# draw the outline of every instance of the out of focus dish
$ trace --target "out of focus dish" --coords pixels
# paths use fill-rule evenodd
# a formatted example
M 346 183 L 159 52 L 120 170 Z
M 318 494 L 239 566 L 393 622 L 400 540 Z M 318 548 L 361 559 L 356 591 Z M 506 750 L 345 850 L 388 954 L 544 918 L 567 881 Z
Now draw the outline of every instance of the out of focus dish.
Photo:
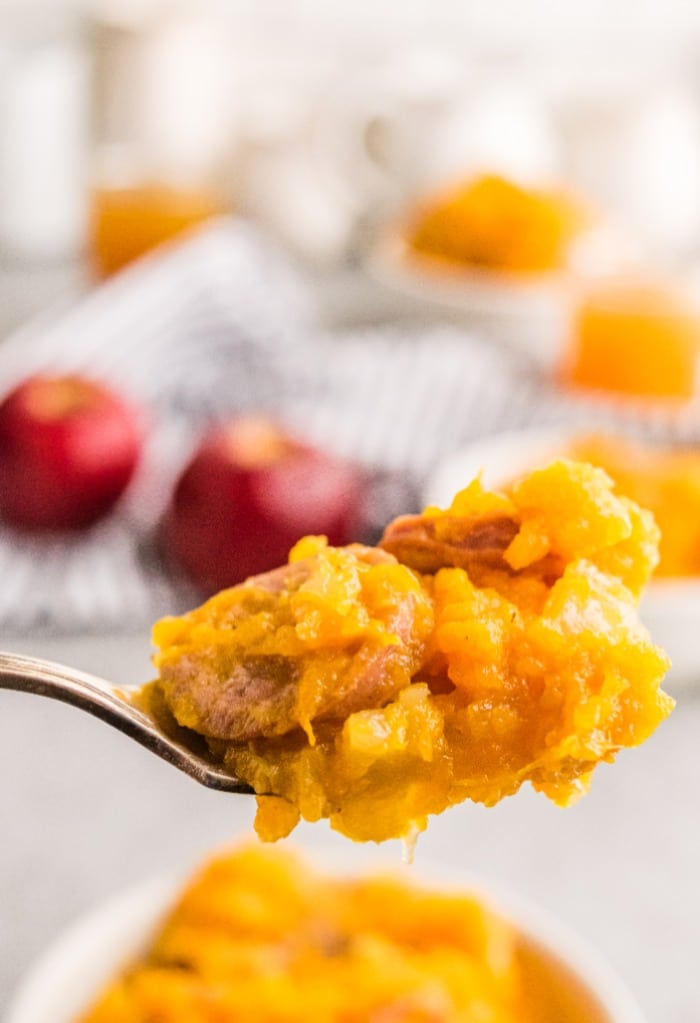
M 230 1016 L 183 1013 L 177 998 L 168 997 L 167 957 L 179 960 L 174 975 L 181 988 L 194 980 L 190 958 L 201 956 L 200 970 L 219 973 L 226 958 L 226 919 L 252 934 L 252 949 L 243 942 L 224 972 L 232 974 L 244 966 L 249 988 L 256 971 L 267 971 L 264 995 L 268 1000 L 283 989 L 286 996 L 277 1019 L 292 1022 L 305 1017 L 301 986 L 295 982 L 289 956 L 316 955 L 319 987 L 354 960 L 364 960 L 353 990 L 343 986 L 328 995 L 336 1009 L 321 1018 L 331 1023 L 370 1019 L 427 1023 L 460 1019 L 450 1003 L 449 990 L 481 990 L 483 1021 L 517 1020 L 521 1023 L 643 1023 L 643 1016 L 629 992 L 592 950 L 537 908 L 461 877 L 447 884 L 445 869 L 433 867 L 430 888 L 394 873 L 390 880 L 370 881 L 344 870 L 340 888 L 307 876 L 305 897 L 294 900 L 284 933 L 276 939 L 264 917 L 274 903 L 277 919 L 290 911 L 276 865 L 292 863 L 289 853 L 250 851 L 246 895 L 228 886 L 227 898 L 216 900 L 202 889 L 189 898 L 188 920 L 161 933 L 160 972 L 153 997 L 161 1002 L 161 1023 L 189 1023 L 214 1019 L 227 1023 Z M 25 981 L 11 1007 L 5 1023 L 73 1023 L 84 1018 L 119 1023 L 136 1018 L 118 998 L 111 1004 L 112 1014 L 84 1017 L 106 986 L 144 956 L 174 901 L 181 896 L 181 885 L 166 881 L 127 891 L 80 921 L 43 959 Z M 345 919 L 341 930 L 306 931 L 305 899 L 315 900 L 313 918 L 329 915 L 328 897 L 339 898 L 328 919 Z M 214 951 L 190 942 L 201 927 L 216 939 Z M 519 1015 L 487 1014 L 499 1002 L 517 1006 Z M 395 917 L 382 912 L 387 896 L 400 899 L 400 910 Z M 374 1015 L 362 1011 L 368 997 L 378 1003 Z M 440 966 L 436 980 L 425 990 L 434 962 Z M 257 1023 L 254 1006 L 250 1001 L 245 1020 Z M 280 939 L 286 951 L 281 960 L 272 950 Z M 294 947 L 298 927 L 301 947 Z
M 633 252 L 622 236 L 577 198 L 562 189 L 527 187 L 486 173 L 454 187 L 441 195 L 421 201 L 381 232 L 367 262 L 370 273 L 383 284 L 413 300 L 439 306 L 445 312 L 481 321 L 501 334 L 506 343 L 523 349 L 537 361 L 551 367 L 557 362 L 567 332 L 579 277 L 610 273 L 631 260 Z
M 696 397 L 700 351 L 700 311 L 695 293 L 680 282 L 648 274 L 614 277 L 582 287 L 557 373 L 564 386 L 589 390 L 621 400 L 651 403 L 685 403 Z
M 171 242 L 180 235 L 203 222 L 221 215 L 225 212 L 225 205 L 213 189 L 185 189 L 163 183 L 145 182 L 126 187 L 101 187 L 94 189 L 90 197 L 88 233 L 88 255 L 92 270 L 99 279 L 115 273 L 157 247 Z
M 450 266 L 416 258 L 410 251 L 400 229 L 391 226 L 379 235 L 365 261 L 365 269 L 376 283 L 417 307 L 440 313 L 455 321 L 486 328 L 503 340 L 505 344 L 525 354 L 539 366 L 548 368 L 557 364 L 570 315 L 571 299 L 566 280 L 559 274 L 546 274 L 533 281 L 515 279 L 504 275 L 496 276 L 484 270 Z
M 621 481 L 629 486 L 632 477 L 640 472 L 633 495 L 645 505 L 653 508 L 655 501 L 663 500 L 666 508 L 656 507 L 662 529 L 661 571 L 654 574 L 642 598 L 639 612 L 654 638 L 669 655 L 671 662 L 669 680 L 673 683 L 700 683 L 700 635 L 696 627 L 700 616 L 700 570 L 694 571 L 694 535 L 697 522 L 695 493 L 700 487 L 700 452 L 680 453 L 673 455 L 682 477 L 674 479 L 674 473 L 655 481 L 648 473 L 644 479 L 644 465 L 630 452 L 626 472 L 622 463 L 616 469 Z M 495 435 L 469 445 L 445 459 L 426 482 L 424 497 L 426 501 L 439 503 L 447 498 L 455 481 L 467 474 L 481 473 L 485 486 L 498 486 L 567 453 L 585 455 L 592 461 L 597 457 L 590 431 L 570 428 L 526 430 Z M 599 448 L 599 461 L 615 476 L 616 472 L 611 453 Z M 684 534 L 680 534 L 678 522 L 686 510 L 689 516 Z M 690 570 L 680 575 L 678 569 L 680 558 L 688 564 Z M 630 444 L 630 451 L 639 447 L 638 442 L 621 442 Z M 664 526 L 669 536 L 665 546 L 663 539 Z
M 418 258 L 436 260 L 447 265 L 474 268 L 522 279 L 535 278 L 542 274 L 569 270 L 575 265 L 575 245 L 591 228 L 595 220 L 593 212 L 576 196 L 562 188 L 524 185 L 495 174 L 480 174 L 445 190 L 442 194 L 424 199 L 407 219 L 405 234 L 407 246 Z

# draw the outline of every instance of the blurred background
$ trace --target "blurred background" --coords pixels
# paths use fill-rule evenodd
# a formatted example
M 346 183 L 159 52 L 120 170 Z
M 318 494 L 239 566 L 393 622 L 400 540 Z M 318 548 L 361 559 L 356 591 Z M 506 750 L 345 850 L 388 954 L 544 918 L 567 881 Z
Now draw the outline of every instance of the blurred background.
M 696 258 L 699 231 L 698 39 L 700 16 L 690 4 L 582 3 L 438 3 L 368 4 L 188 2 L 71 2 L 2 4 L 0 250 L 8 275 L 21 263 L 36 268 L 83 263 L 100 245 L 94 218 L 110 220 L 110 190 L 155 184 L 181 192 L 180 218 L 233 209 L 263 225 L 314 271 L 333 305 L 335 273 L 360 262 L 378 226 L 411 199 L 477 170 L 499 171 L 525 181 L 558 180 L 575 187 L 662 264 L 690 263 Z M 14 293 L 18 313 L 31 295 Z M 64 282 L 56 269 L 55 283 L 46 289 L 60 291 Z M 346 305 L 337 315 L 352 316 Z
M 4 3 L 0 3 L 0 398 L 35 372 L 83 374 L 122 394 L 139 412 L 145 451 L 124 499 L 86 529 L 29 531 L 0 508 L 0 647 L 58 659 L 125 684 L 149 678 L 149 625 L 158 615 L 191 606 L 207 588 L 177 543 L 164 552 L 162 526 L 179 475 L 210 425 L 240 414 L 272 417 L 363 477 L 362 534 L 371 539 L 391 516 L 446 497 L 493 457 L 506 478 L 528 461 L 530 431 L 549 431 L 546 447 L 564 449 L 570 430 L 601 431 L 653 447 L 651 462 L 636 449 L 595 449 L 613 475 L 640 468 L 625 484 L 654 508 L 672 536 L 645 620 L 677 660 L 669 685 L 680 707 L 652 742 L 602 775 L 589 797 L 565 814 L 528 792 L 496 810 L 460 807 L 433 823 L 418 848 L 427 858 L 475 871 L 535 898 L 590 938 L 634 989 L 652 1023 L 695 1023 L 700 1012 L 694 975 L 700 913 L 700 823 L 695 815 L 700 666 L 700 405 L 700 6 L 682 1 L 382 0 L 328 3 L 321 0 L 99 0 Z M 0 1010 L 35 957 L 79 912 L 124 885 L 165 868 L 181 870 L 252 826 L 250 801 L 207 793 L 99 724 L 51 702 L 3 692 L 0 719 Z M 301 841 L 326 853 L 336 841 L 325 829 L 301 828 Z

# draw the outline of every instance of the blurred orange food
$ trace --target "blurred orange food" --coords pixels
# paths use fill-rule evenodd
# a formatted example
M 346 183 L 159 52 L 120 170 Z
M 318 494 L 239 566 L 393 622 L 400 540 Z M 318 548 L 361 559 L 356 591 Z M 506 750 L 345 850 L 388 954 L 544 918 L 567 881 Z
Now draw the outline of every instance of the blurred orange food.
M 657 576 L 684 576 L 700 574 L 700 449 L 671 449 L 667 447 L 653 447 L 614 437 L 592 436 L 578 439 L 570 446 L 571 457 L 583 459 L 603 468 L 614 481 L 621 493 L 653 512 L 661 533 L 659 552 L 660 560 L 655 572 Z
M 89 247 L 94 271 L 100 276 L 108 276 L 160 244 L 175 237 L 185 230 L 223 212 L 222 203 L 213 191 L 180 188 L 165 184 L 146 183 L 122 188 L 99 188 L 93 191 L 92 200 Z
M 700 311 L 680 288 L 658 281 L 632 280 L 602 282 L 586 291 L 575 315 L 571 340 L 562 370 L 563 380 L 576 385 L 623 394 L 656 398 L 689 399 L 695 391 L 700 341 Z
M 384 876 L 340 880 L 314 873 L 290 852 L 250 846 L 211 861 L 188 885 L 138 961 L 106 989 L 82 1023 L 296 1023 L 301 1020 L 322 1023 L 450 1023 L 469 1020 L 496 1023 L 571 1023 L 574 1019 L 599 1020 L 598 1012 L 585 1013 L 581 995 L 568 999 L 582 1011 L 561 1013 L 553 967 L 549 967 L 550 984 L 544 984 L 520 934 L 473 896 L 431 890 Z M 568 988 L 577 987 L 569 976 Z
M 568 264 L 572 242 L 591 224 L 591 214 L 582 204 L 562 190 L 526 188 L 496 175 L 484 175 L 472 179 L 427 202 L 415 218 L 409 233 L 409 245 L 420 254 L 481 268 L 520 273 L 537 273 L 562 269 Z

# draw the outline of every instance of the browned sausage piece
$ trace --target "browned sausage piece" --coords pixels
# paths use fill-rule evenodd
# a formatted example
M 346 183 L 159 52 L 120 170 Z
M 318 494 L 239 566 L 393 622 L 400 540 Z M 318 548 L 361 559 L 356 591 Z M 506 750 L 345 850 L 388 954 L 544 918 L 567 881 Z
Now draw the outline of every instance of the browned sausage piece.
M 416 614 L 425 615 L 425 600 L 418 586 L 395 605 L 390 602 L 382 610 L 384 631 L 394 636 L 391 641 L 372 635 L 327 649 L 313 649 L 298 657 L 245 651 L 236 640 L 236 630 L 254 615 L 267 615 L 276 628 L 292 624 L 284 597 L 298 590 L 314 571 L 313 556 L 250 579 L 229 591 L 232 596 L 213 624 L 216 630 L 230 630 L 231 643 L 184 643 L 178 654 L 161 659 L 159 684 L 167 704 L 179 722 L 211 738 L 238 741 L 283 735 L 311 721 L 342 719 L 357 710 L 382 706 L 409 683 L 421 660 L 422 644 L 417 635 Z M 396 564 L 396 559 L 388 552 L 355 544 L 347 549 L 363 565 Z M 314 670 L 311 691 L 305 670 L 312 661 Z M 180 620 L 188 625 L 192 615 Z M 323 680 L 314 686 L 313 678 Z
M 394 555 L 399 562 L 422 574 L 434 574 L 442 568 L 449 567 L 461 568 L 478 581 L 479 571 L 485 569 L 495 569 L 511 574 L 516 573 L 504 558 L 505 552 L 519 531 L 520 525 L 516 520 L 505 515 L 484 517 L 451 516 L 446 514 L 438 516 L 422 515 L 400 516 L 388 525 L 379 544 L 380 548 Z M 559 559 L 550 554 L 522 571 L 529 574 L 536 574 L 549 584 L 559 577 L 563 567 Z
M 476 563 L 496 568 L 507 568 L 502 556 L 518 531 L 518 524 L 512 519 L 504 516 L 488 519 L 479 519 L 444 516 L 436 517 L 420 515 L 398 517 L 386 529 L 380 543 L 382 549 L 392 554 L 402 563 L 423 574 L 433 574 L 443 567 L 457 567 L 468 569 Z

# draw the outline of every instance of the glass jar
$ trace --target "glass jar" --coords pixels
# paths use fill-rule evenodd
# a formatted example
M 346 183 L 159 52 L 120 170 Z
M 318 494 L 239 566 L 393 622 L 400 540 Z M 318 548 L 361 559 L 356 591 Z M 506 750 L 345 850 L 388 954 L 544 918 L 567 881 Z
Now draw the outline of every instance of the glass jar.
M 56 260 L 78 255 L 84 238 L 88 107 L 88 54 L 82 21 L 65 12 L 50 10 L 16 11 L 4 15 L 0 35 L 0 251 L 4 259 L 28 261 Z
M 95 61 L 92 171 L 89 193 L 88 253 L 92 269 L 99 276 L 106 276 L 197 224 L 228 210 L 231 204 L 226 185 L 226 159 L 230 141 L 230 126 L 226 113 L 229 101 L 225 40 L 215 21 L 188 7 L 163 5 L 125 14 L 121 4 L 94 21 L 92 39 Z

